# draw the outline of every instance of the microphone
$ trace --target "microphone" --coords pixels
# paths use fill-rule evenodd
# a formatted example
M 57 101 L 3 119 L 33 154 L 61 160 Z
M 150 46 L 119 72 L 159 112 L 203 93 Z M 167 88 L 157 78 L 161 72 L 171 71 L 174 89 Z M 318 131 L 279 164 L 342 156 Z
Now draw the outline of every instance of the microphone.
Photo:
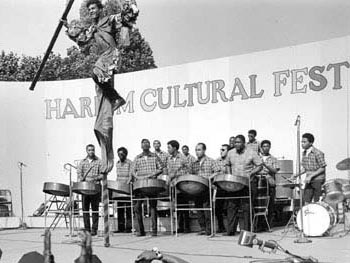
M 19 160 L 18 165 L 21 166 L 27 167 L 28 166 L 24 163 L 20 161 Z
M 279 247 L 274 242 L 264 241 L 257 238 L 255 234 L 247 231 L 242 231 L 240 234 L 238 242 L 238 244 L 242 246 L 253 247 L 253 245 L 258 245 L 261 250 L 263 250 L 265 247 L 275 251 Z
M 298 115 L 294 125 L 297 126 L 299 123 L 300 125 L 300 115 Z

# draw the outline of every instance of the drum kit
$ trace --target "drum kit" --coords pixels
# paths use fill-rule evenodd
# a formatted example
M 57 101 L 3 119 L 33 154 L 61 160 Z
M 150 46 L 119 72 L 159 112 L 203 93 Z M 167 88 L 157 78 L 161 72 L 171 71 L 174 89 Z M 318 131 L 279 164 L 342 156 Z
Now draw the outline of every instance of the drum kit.
M 329 234 L 332 229 L 338 222 L 338 214 L 337 209 L 339 204 L 343 204 L 343 214 L 350 197 L 350 180 L 339 178 L 327 180 L 322 187 L 324 195 L 322 201 L 305 205 L 302 208 L 302 213 L 299 209 L 296 220 L 298 228 L 301 229 L 301 218 L 303 222 L 303 231 L 305 235 L 313 237 L 316 236 L 322 236 L 327 233 Z M 336 164 L 336 169 L 343 171 L 350 171 L 350 157 Z M 344 218 L 344 230 L 346 222 Z

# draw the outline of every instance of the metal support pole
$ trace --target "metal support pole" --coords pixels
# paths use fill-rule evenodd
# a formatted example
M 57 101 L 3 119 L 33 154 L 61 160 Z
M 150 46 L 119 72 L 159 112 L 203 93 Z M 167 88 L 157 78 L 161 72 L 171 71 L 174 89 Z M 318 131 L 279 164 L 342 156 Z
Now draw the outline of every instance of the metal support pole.
M 301 158 L 300 149 L 300 116 L 298 115 L 295 125 L 296 127 L 297 125 L 297 158 L 296 162 L 298 177 L 299 177 L 300 197 L 300 215 L 301 223 L 300 236 L 298 239 L 294 240 L 294 243 L 308 243 L 312 242 L 311 240 L 306 238 L 304 234 L 303 223 L 303 191 L 301 188 L 301 174 L 300 156 Z

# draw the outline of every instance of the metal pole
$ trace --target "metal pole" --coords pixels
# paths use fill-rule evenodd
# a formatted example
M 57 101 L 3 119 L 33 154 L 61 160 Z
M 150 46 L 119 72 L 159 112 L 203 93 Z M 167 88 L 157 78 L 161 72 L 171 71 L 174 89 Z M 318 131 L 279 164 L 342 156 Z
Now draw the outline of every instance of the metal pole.
M 27 229 L 27 226 L 25 222 L 24 221 L 24 213 L 23 196 L 23 163 L 19 163 L 20 175 L 20 186 L 21 202 L 21 216 L 20 229 L 24 230 Z
M 300 116 L 298 115 L 296 123 L 297 129 L 297 158 L 296 163 L 297 167 L 297 171 L 299 179 L 300 199 L 300 215 L 301 223 L 300 236 L 298 239 L 294 240 L 294 243 L 308 243 L 312 242 L 312 241 L 306 238 L 304 234 L 303 223 L 303 191 L 301 188 L 301 174 L 300 155 L 301 157 L 300 150 Z

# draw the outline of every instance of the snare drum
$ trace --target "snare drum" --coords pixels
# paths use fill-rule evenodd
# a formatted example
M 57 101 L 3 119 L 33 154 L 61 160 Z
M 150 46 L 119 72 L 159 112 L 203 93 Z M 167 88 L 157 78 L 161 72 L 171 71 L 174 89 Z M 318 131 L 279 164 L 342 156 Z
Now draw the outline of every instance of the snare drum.
M 311 203 L 307 205 L 303 206 L 303 231 L 305 235 L 310 236 L 321 236 L 327 231 L 334 227 L 337 222 L 337 218 L 335 210 L 328 204 L 323 202 L 317 203 Z M 300 230 L 301 228 L 301 214 L 300 209 L 297 215 L 297 225 Z

